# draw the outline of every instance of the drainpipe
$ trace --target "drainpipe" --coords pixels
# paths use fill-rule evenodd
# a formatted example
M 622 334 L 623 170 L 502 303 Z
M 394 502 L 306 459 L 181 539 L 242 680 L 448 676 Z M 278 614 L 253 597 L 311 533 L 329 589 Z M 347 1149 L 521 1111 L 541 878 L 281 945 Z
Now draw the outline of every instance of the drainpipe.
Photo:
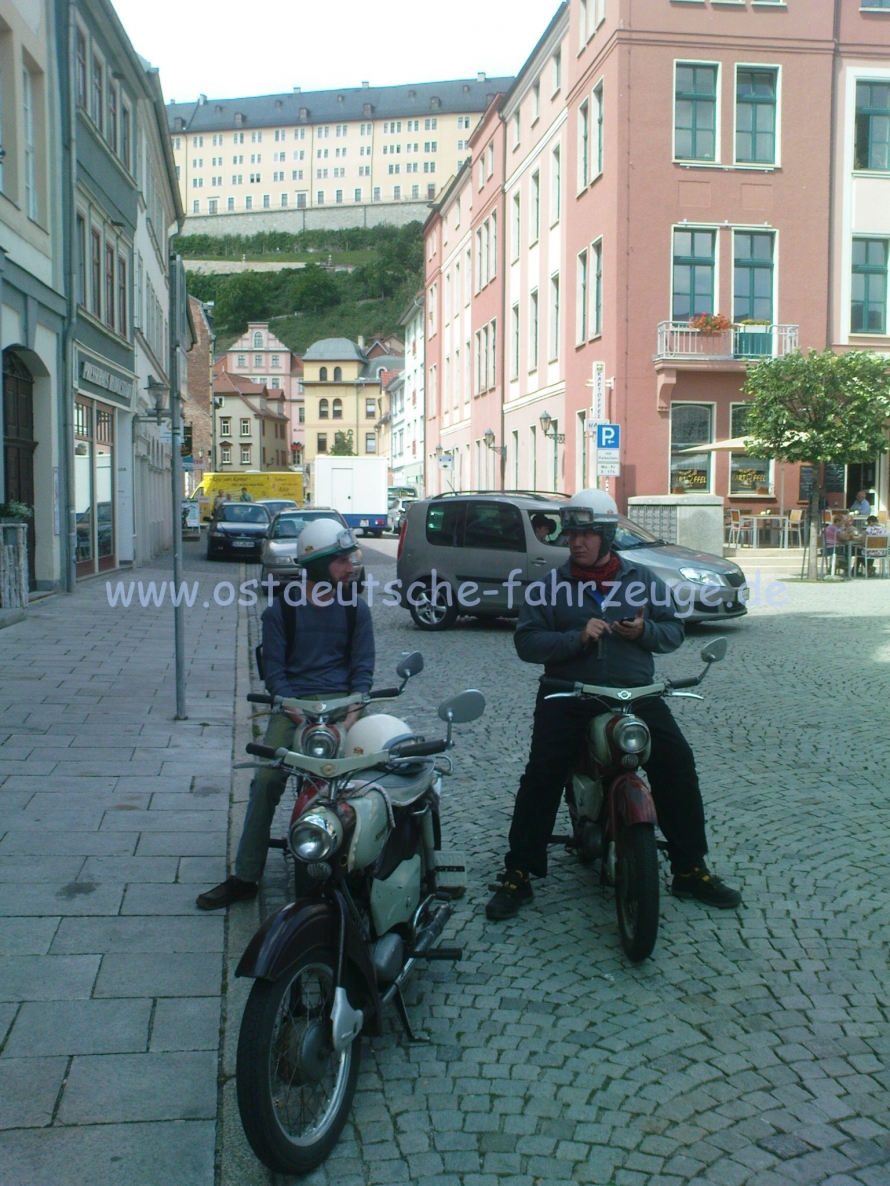
M 502 127 L 502 177 L 499 200 L 500 240 L 500 252 L 501 258 L 498 263 L 501 287 L 501 329 L 499 337 L 499 372 L 501 380 L 500 421 L 500 489 L 504 491 L 507 459 L 505 406 L 506 387 L 505 378 L 506 353 L 505 346 L 508 330 L 506 311 L 506 302 L 507 298 L 506 247 L 508 232 L 506 214 L 505 187 L 507 164 L 507 134 L 502 107 L 498 112 Z M 554 473 L 554 486 L 558 485 L 558 475 Z
M 173 535 L 172 545 L 173 561 L 173 582 L 176 590 L 181 592 L 183 580 L 182 477 L 182 453 L 180 353 L 179 325 L 184 313 L 180 308 L 180 282 L 182 267 L 180 256 L 168 252 L 169 302 L 169 396 L 171 419 L 171 471 Z M 187 720 L 185 695 L 184 608 L 181 597 L 174 606 L 175 686 L 176 720 Z
M 833 335 L 834 263 L 833 240 L 835 205 L 834 192 L 835 188 L 837 96 L 837 70 L 839 59 L 839 40 L 840 32 L 841 0 L 834 0 L 833 29 L 833 47 L 831 65 L 832 74 L 831 85 L 829 143 L 828 239 L 827 282 L 826 339 L 826 348 L 831 347 Z
M 63 445 L 64 457 L 63 518 L 67 526 L 64 554 L 64 590 L 72 594 L 76 586 L 76 526 L 74 464 L 75 435 L 74 428 L 74 397 L 76 378 L 74 341 L 77 327 L 77 287 L 76 212 L 77 128 L 78 110 L 76 90 L 76 22 L 77 0 L 69 0 L 67 8 L 67 85 L 61 88 L 68 101 L 68 144 L 63 181 L 63 233 L 68 242 L 64 245 L 67 276 L 67 304 L 64 333 L 65 388 L 62 401 L 63 419 Z

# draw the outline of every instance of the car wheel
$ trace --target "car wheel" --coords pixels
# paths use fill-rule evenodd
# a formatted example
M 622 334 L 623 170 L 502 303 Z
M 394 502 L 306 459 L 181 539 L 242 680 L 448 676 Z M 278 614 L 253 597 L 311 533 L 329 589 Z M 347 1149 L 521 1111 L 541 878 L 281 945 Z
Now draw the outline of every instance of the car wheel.
M 410 614 L 417 627 L 426 631 L 441 631 L 452 628 L 458 616 L 458 608 L 455 603 L 454 592 L 449 585 L 437 582 L 434 598 L 431 587 L 425 586 L 419 595 L 414 598 L 415 604 L 409 604 Z

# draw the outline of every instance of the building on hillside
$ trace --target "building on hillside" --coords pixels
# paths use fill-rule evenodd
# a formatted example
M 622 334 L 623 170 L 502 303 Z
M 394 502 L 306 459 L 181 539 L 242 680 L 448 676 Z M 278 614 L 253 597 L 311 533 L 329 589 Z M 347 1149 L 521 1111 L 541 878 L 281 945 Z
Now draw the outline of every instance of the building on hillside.
M 0 396 L 0 502 L 18 502 L 34 509 L 28 524 L 29 582 L 31 590 L 49 590 L 66 585 L 68 530 L 65 492 L 71 461 L 65 439 L 66 409 L 63 340 L 66 313 L 61 190 L 57 162 L 61 153 L 59 96 L 55 51 L 55 7 L 47 0 L 28 6 L 3 6 L 0 85 L 3 155 L 0 164 L 0 341 L 3 375 Z
M 190 230 L 251 234 L 252 230 L 326 225 L 318 216 L 306 225 L 305 212 L 333 214 L 327 225 L 368 225 L 372 222 L 400 222 L 425 216 L 425 207 L 456 172 L 467 153 L 470 133 L 494 94 L 506 89 L 511 80 L 476 78 L 399 86 L 350 88 L 302 93 L 299 87 L 286 94 L 217 100 L 200 96 L 196 102 L 168 104 L 169 129 Z
M 218 454 L 218 473 L 285 471 L 290 466 L 289 419 L 283 409 L 284 397 L 279 391 L 271 391 L 264 385 L 252 382 L 241 376 L 215 371 L 213 392 L 215 437 Z
M 887 315 L 890 238 L 890 161 L 884 132 L 890 120 L 890 12 L 880 5 L 840 5 L 836 31 L 832 6 L 654 2 L 632 9 L 624 1 L 572 0 L 561 6 L 508 92 L 491 106 L 471 136 L 471 159 L 444 193 L 426 223 L 426 299 L 427 463 L 438 454 L 450 463 L 438 472 L 439 488 L 521 487 L 571 491 L 599 480 L 590 423 L 601 418 L 618 424 L 622 433 L 620 471 L 599 478 L 617 496 L 709 492 L 744 510 L 793 506 L 807 497 L 807 469 L 710 446 L 745 434 L 744 372 L 753 361 L 802 348 L 890 350 Z M 887 510 L 887 459 L 833 475 L 841 504 L 864 485 Z M 467 346 L 472 341 L 472 378 L 466 376 Z
M 405 332 L 404 368 L 388 385 L 390 425 L 391 486 L 413 487 L 420 496 L 425 490 L 424 379 L 424 303 L 422 290 L 411 301 L 399 321 Z
M 404 341 L 395 333 L 387 335 L 376 333 L 370 336 L 366 345 L 361 337 L 358 337 L 359 345 L 364 346 L 366 358 L 371 359 L 383 355 L 404 355 L 405 347 Z
M 383 411 L 381 382 L 386 374 L 400 370 L 404 364 L 404 356 L 379 354 L 369 359 L 364 346 L 343 337 L 316 341 L 303 356 L 303 377 L 305 408 L 305 470 L 308 489 L 312 488 L 312 464 L 317 454 L 330 452 L 337 446 L 350 450 L 355 456 L 373 456 L 381 453 L 378 426 Z
M 289 449 L 295 458 L 302 456 L 304 441 L 304 410 L 302 381 L 303 361 L 272 333 L 268 322 L 248 323 L 247 331 L 217 361 L 216 366 L 231 375 L 245 375 L 255 384 L 268 387 L 271 392 L 281 391 L 283 399 L 283 408 L 290 421 Z
M 187 357 L 187 378 L 182 420 L 184 428 L 183 457 L 186 492 L 191 493 L 200 483 L 205 472 L 214 472 L 217 464 L 214 452 L 214 439 L 212 397 L 213 369 L 213 346 L 215 338 L 206 307 L 197 298 L 189 296 L 191 320 L 195 331 L 195 344 Z

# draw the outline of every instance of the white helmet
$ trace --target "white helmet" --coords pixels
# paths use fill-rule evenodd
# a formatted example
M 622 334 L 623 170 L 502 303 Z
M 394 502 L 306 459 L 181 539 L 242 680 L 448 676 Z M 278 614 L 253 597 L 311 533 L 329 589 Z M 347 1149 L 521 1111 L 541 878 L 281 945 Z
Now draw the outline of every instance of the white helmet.
M 407 723 L 391 715 L 385 714 L 373 714 L 359 720 L 349 730 L 346 740 L 346 757 L 383 752 L 396 741 L 408 739 L 414 735 Z
M 602 547 L 603 553 L 610 548 L 614 540 L 618 524 L 618 514 L 617 505 L 614 500 L 606 491 L 596 488 L 587 488 L 570 497 L 567 503 L 560 507 L 560 518 L 563 531 L 582 530 L 598 531 L 602 538 Z
M 322 567 L 326 570 L 327 564 L 336 556 L 347 555 L 357 550 L 358 546 L 353 532 L 333 518 L 320 518 L 308 522 L 300 533 L 298 539 L 298 562 L 306 567 L 316 561 L 323 561 Z M 318 572 L 319 577 L 325 574 Z

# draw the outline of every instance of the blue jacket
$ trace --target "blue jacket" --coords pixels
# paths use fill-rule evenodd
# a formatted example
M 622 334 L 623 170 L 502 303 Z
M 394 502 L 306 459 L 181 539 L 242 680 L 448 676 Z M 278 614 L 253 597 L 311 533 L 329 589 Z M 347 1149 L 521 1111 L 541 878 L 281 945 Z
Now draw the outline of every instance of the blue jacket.
M 670 653 L 681 646 L 686 633 L 667 585 L 651 571 L 619 554 L 621 568 L 616 578 L 617 587 L 604 595 L 585 586 L 579 606 L 580 582 L 572 578 L 570 561 L 551 572 L 542 582 L 542 605 L 522 604 L 514 637 L 515 648 L 521 660 L 544 665 L 544 674 L 553 678 L 616 687 L 634 687 L 651 683 L 654 677 L 653 653 Z M 644 632 L 637 641 L 629 641 L 608 633 L 596 642 L 581 643 L 580 635 L 589 618 L 604 618 L 608 623 L 635 616 L 644 603 Z M 533 585 L 525 591 L 537 601 Z
M 374 636 L 369 606 L 358 596 L 355 630 L 352 641 L 351 653 L 347 653 L 347 623 L 345 607 L 337 602 L 327 606 L 301 605 L 296 607 L 296 632 L 290 653 L 286 655 L 286 635 L 279 597 L 263 614 L 263 650 L 264 680 L 267 691 L 274 696 L 302 698 L 315 694 L 366 692 L 371 689 L 375 658 Z

